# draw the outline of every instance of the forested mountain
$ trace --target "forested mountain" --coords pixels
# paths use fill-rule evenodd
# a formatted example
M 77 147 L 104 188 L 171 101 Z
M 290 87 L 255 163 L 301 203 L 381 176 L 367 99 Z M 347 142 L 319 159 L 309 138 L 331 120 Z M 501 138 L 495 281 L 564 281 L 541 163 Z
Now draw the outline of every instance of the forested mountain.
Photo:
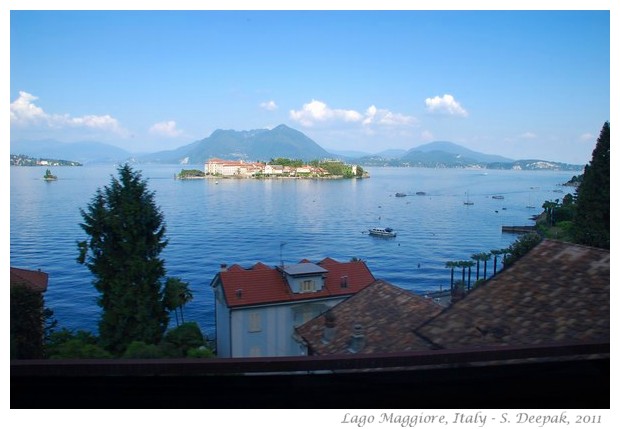
M 261 160 L 268 160 L 275 157 L 307 160 L 330 158 L 332 155 L 304 134 L 285 125 L 280 125 L 270 130 L 262 129 L 245 131 L 225 130 L 216 130 L 209 137 L 171 151 L 159 152 L 138 158 L 139 161 L 154 162 L 200 164 L 211 158 L 234 159 L 241 159 L 250 161 Z

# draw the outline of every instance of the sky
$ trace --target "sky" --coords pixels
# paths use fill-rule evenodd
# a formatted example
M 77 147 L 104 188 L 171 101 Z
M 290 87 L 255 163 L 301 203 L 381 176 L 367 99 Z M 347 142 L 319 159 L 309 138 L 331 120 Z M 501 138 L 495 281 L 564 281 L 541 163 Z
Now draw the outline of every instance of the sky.
M 610 120 L 610 7 L 612 1 L 592 1 L 589 5 L 603 10 L 274 10 L 10 10 L 10 140 L 54 139 L 65 142 L 94 141 L 109 143 L 135 153 L 174 149 L 209 136 L 216 129 L 252 130 L 285 124 L 306 134 L 326 150 L 376 153 L 389 149 L 408 149 L 436 140 L 455 142 L 473 150 L 517 159 L 534 158 L 578 164 L 588 163 L 604 121 Z

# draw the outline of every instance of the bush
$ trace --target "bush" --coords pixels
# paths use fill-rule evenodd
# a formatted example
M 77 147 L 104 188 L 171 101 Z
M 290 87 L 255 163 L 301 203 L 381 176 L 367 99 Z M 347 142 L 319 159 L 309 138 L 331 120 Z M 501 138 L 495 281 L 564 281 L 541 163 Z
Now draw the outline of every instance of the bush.
M 204 338 L 196 322 L 188 322 L 170 330 L 164 335 L 164 342 L 174 346 L 180 353 L 183 356 L 187 355 L 188 350 L 200 347 L 205 344 Z
M 129 359 L 138 358 L 159 358 L 163 357 L 162 349 L 156 345 L 151 344 L 147 344 L 142 341 L 134 341 L 130 343 L 127 349 L 123 355 L 123 358 L 131 358 Z
M 54 359 L 89 358 L 112 358 L 111 354 L 99 346 L 97 337 L 88 331 L 80 330 L 74 332 L 63 327 L 62 329 L 51 334 L 46 345 L 46 351 L 49 358 Z
M 187 353 L 187 357 L 192 358 L 211 358 L 215 357 L 215 353 L 210 349 L 204 346 L 201 346 L 201 347 L 189 349 Z
M 75 338 L 67 341 L 59 345 L 50 356 L 51 359 L 79 359 L 112 358 L 113 356 L 108 352 L 96 344 L 89 344 L 79 339 Z

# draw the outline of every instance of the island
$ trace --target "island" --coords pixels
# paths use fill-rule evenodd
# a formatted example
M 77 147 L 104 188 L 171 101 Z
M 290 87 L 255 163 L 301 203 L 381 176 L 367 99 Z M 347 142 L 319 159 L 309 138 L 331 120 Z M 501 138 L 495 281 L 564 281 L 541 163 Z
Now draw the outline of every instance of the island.
M 49 169 L 46 169 L 45 175 L 43 177 L 44 180 L 47 181 L 53 181 L 57 180 L 57 176 L 53 175 Z
M 272 159 L 268 162 L 252 162 L 241 160 L 227 160 L 212 158 L 205 163 L 204 170 L 205 178 L 253 178 L 257 179 L 286 178 L 298 179 L 302 178 L 321 179 L 337 179 L 368 178 L 369 174 L 358 165 L 346 164 L 338 160 L 317 160 L 306 163 L 300 160 L 293 160 L 286 158 L 278 158 Z
M 203 171 L 196 169 L 190 169 L 188 170 L 182 169 L 180 173 L 179 174 L 175 174 L 175 179 L 181 180 L 194 179 L 201 179 L 205 177 L 205 173 Z

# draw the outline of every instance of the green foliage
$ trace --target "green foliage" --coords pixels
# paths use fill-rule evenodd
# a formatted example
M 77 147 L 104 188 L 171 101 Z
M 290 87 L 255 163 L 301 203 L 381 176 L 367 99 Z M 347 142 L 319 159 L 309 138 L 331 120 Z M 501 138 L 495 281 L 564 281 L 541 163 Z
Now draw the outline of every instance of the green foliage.
M 193 299 L 193 294 L 189 288 L 189 284 L 176 277 L 167 278 L 164 289 L 164 299 L 163 297 L 164 307 L 169 311 L 174 311 L 175 313 L 177 327 L 179 325 L 177 309 L 180 309 L 181 315 L 181 322 L 184 323 L 183 310 L 184 306 Z
M 180 351 L 184 357 L 190 349 L 200 347 L 206 344 L 201 331 L 197 324 L 194 322 L 188 322 L 168 331 L 164 338 L 164 342 L 168 343 L 174 346 L 174 348 Z
M 187 357 L 192 358 L 211 358 L 215 357 L 215 353 L 210 349 L 205 346 L 200 346 L 202 347 L 195 348 L 188 350 L 187 355 Z
M 41 293 L 35 292 L 22 285 L 11 285 L 10 290 L 10 334 L 11 344 L 10 354 L 12 359 L 39 359 L 44 357 L 44 349 L 45 327 L 47 319 L 50 319 L 53 313 L 49 310 L 44 308 L 44 300 Z
M 100 358 L 110 358 L 113 356 L 99 345 L 97 337 L 87 331 L 80 330 L 76 332 L 63 328 L 62 330 L 52 333 L 46 345 L 48 357 L 52 359 L 77 359 Z
M 205 175 L 206 174 L 202 171 L 197 169 L 190 169 L 188 170 L 182 169 L 180 173 L 177 176 L 177 178 L 181 179 L 199 177 L 204 177 Z
M 136 340 L 155 345 L 160 341 L 167 326 L 168 316 L 164 307 L 161 279 L 165 274 L 164 261 L 158 256 L 167 244 L 163 215 L 155 204 L 154 194 L 147 189 L 147 185 L 138 172 L 134 172 L 128 164 L 118 168 L 118 178 L 113 177 L 110 185 L 98 190 L 86 210 L 79 209 L 84 221 L 80 226 L 90 238 L 78 243 L 79 255 L 77 259 L 79 263 L 86 265 L 95 277 L 94 286 L 100 294 L 97 303 L 103 310 L 99 325 L 101 345 L 114 354 L 121 354 L 131 342 Z
M 573 234 L 575 241 L 580 244 L 608 249 L 610 248 L 610 122 L 605 122 L 599 136 L 590 162 L 585 168 L 582 181 L 577 191 L 577 196 Z
M 162 349 L 156 345 L 151 344 L 147 344 L 142 341 L 132 341 L 129 345 L 123 355 L 123 358 L 139 359 L 161 358 L 165 356 L 163 356 Z
M 268 164 L 273 165 L 278 165 L 294 167 L 302 167 L 304 164 L 302 160 L 296 159 L 283 158 L 279 157 L 280 158 L 271 159 Z
M 541 242 L 542 238 L 538 233 L 531 233 L 520 236 L 514 243 L 512 243 L 506 251 L 507 255 L 504 262 L 504 266 L 508 266 L 512 264 L 517 260 L 524 255 Z

